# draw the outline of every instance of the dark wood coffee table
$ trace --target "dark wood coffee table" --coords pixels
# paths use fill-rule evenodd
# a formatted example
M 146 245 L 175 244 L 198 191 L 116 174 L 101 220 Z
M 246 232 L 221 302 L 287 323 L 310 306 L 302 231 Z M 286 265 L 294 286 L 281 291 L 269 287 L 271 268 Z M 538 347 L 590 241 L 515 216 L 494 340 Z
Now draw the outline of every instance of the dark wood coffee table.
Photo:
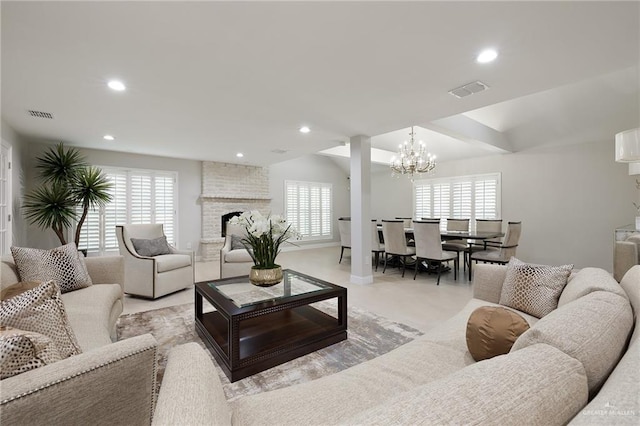
M 346 339 L 347 335 L 347 292 L 345 288 L 290 270 L 283 270 L 283 282 L 272 287 L 264 288 L 251 285 L 247 276 L 195 283 L 195 325 L 197 331 L 214 355 L 231 382 L 238 380 Z M 337 311 L 334 316 L 309 305 L 329 299 L 337 299 Z

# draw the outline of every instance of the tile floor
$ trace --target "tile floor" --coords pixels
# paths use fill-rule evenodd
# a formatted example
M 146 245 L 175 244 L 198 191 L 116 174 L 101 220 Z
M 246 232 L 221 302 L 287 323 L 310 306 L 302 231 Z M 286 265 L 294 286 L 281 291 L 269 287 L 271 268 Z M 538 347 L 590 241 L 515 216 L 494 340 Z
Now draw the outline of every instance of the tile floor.
M 440 286 L 436 286 L 435 275 L 419 273 L 417 279 L 413 280 L 413 272 L 408 270 L 402 279 L 400 269 L 390 268 L 383 274 L 381 264 L 377 272 L 374 272 L 374 283 L 369 285 L 350 284 L 350 254 L 347 250 L 342 263 L 338 264 L 340 250 L 338 246 L 282 252 L 277 259 L 283 267 L 293 269 L 348 288 L 348 305 L 358 307 L 398 322 L 403 323 L 423 331 L 430 329 L 457 313 L 471 297 L 471 285 L 461 270 L 458 276 L 458 281 L 454 281 L 452 272 L 442 274 Z M 132 313 L 192 302 L 194 298 L 193 286 L 184 290 L 153 301 L 125 296 L 124 313 Z M 212 280 L 219 277 L 219 264 L 215 262 L 198 262 L 195 269 L 196 281 Z

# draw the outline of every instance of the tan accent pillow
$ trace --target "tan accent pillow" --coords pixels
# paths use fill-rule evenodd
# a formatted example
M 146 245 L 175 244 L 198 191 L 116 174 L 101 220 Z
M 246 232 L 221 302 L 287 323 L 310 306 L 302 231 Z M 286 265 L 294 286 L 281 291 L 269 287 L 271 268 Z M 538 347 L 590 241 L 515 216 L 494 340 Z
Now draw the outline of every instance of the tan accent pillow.
M 0 379 L 4 379 L 39 367 L 56 362 L 62 359 L 53 341 L 48 337 L 41 334 L 3 326 L 0 329 Z
M 501 293 L 499 304 L 513 308 L 536 317 L 541 318 L 557 308 L 559 298 L 566 284 L 574 265 L 553 266 L 528 264 L 512 257 L 507 266 L 507 270 Z
M 37 287 L 43 282 L 39 281 L 30 281 L 28 282 L 20 282 L 13 284 L 10 286 L 5 288 L 0 291 L 0 300 L 5 300 Z
M 82 352 L 75 335 L 69 323 L 58 285 L 53 280 L 43 283 L 37 287 L 5 300 L 0 301 L 0 324 L 24 330 L 42 334 L 50 338 L 56 346 L 61 357 L 65 358 Z
M 10 247 L 21 281 L 42 281 L 55 280 L 59 286 L 62 293 L 71 291 L 90 286 L 92 282 L 83 259 L 81 260 L 77 249 L 74 243 L 70 243 L 63 246 L 48 250 L 30 248 L 14 247 Z
M 527 321 L 520 315 L 506 308 L 490 306 L 484 306 L 473 311 L 467 323 L 466 336 L 467 346 L 474 360 L 479 361 L 491 358 L 499 355 L 508 354 L 517 338 L 529 328 Z

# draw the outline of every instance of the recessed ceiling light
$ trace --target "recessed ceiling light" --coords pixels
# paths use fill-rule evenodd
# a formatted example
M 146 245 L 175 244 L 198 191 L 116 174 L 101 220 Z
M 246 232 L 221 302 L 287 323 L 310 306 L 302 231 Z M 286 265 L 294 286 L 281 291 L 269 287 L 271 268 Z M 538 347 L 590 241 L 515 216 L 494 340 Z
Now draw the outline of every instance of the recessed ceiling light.
M 241 154 L 240 152 L 236 154 L 236 157 L 241 158 L 244 156 L 242 152 Z
M 475 60 L 479 63 L 488 63 L 493 61 L 497 58 L 498 54 L 496 50 L 492 49 L 487 49 L 480 52 Z
M 116 138 L 114 136 L 110 135 L 105 135 L 104 134 L 103 139 L 110 141 L 112 141 Z
M 126 87 L 121 81 L 117 80 L 110 80 L 108 83 L 108 87 L 115 91 L 123 91 L 127 88 Z
M 299 129 L 299 131 L 302 133 L 308 133 L 310 132 L 310 128 L 306 126 L 304 126 Z

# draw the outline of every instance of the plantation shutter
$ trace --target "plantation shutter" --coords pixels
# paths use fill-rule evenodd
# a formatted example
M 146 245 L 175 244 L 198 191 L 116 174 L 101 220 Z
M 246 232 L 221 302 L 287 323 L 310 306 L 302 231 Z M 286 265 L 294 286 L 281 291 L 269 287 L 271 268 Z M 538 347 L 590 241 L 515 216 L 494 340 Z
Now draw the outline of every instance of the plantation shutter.
M 116 225 L 129 224 L 148 224 L 161 223 L 169 244 L 175 245 L 177 238 L 177 173 L 156 171 L 103 168 L 102 169 L 112 185 L 110 192 L 113 200 L 100 210 L 90 211 L 84 224 L 81 232 L 79 248 L 100 253 L 119 250 L 116 234 Z
M 466 176 L 451 178 L 424 180 L 416 183 L 414 187 L 415 217 L 432 217 L 441 219 L 441 229 L 446 230 L 446 217 L 466 219 L 500 219 L 500 174 Z
M 285 184 L 285 194 L 286 198 L 285 202 L 286 218 L 302 235 L 304 239 L 309 240 L 329 238 L 332 236 L 332 192 L 330 184 L 323 183 L 303 182 L 287 181 Z

